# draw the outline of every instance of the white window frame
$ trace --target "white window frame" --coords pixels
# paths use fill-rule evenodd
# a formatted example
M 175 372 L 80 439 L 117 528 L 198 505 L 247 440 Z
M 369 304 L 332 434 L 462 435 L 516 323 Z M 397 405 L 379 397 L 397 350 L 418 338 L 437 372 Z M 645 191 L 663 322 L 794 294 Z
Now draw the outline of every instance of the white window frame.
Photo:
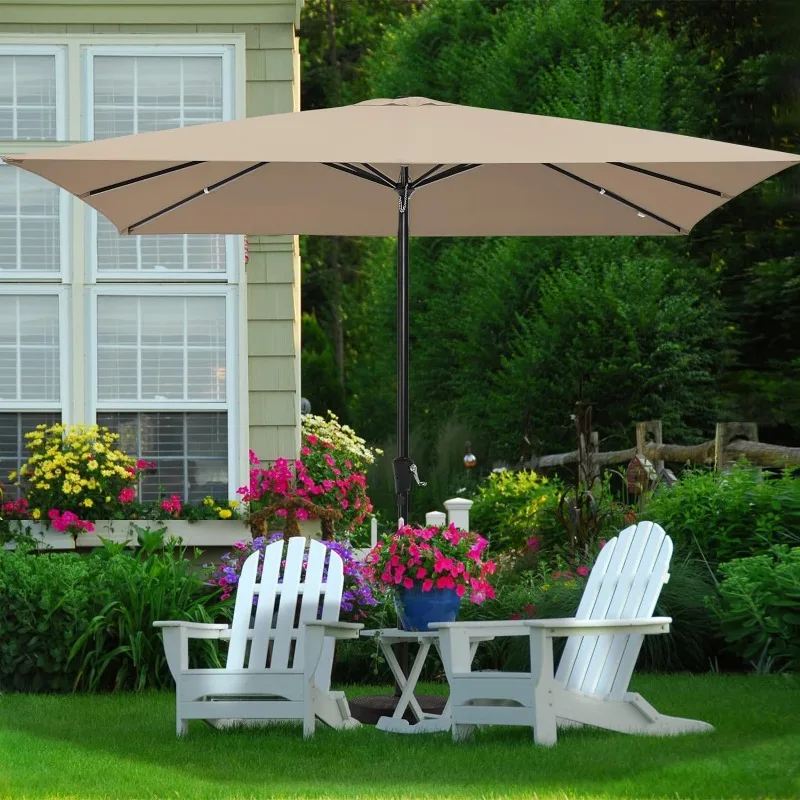
M 2 306 L 2 298 L 7 296 L 26 295 L 39 297 L 56 296 L 58 300 L 59 328 L 59 366 L 60 392 L 58 401 L 49 401 L 33 400 L 29 401 L 0 399 L 0 412 L 20 412 L 27 413 L 39 411 L 47 412 L 60 411 L 63 423 L 69 424 L 69 410 L 71 406 L 71 349 L 69 345 L 71 334 L 69 288 L 61 286 L 43 287 L 39 285 L 8 285 L 0 284 L 0 306 Z
M 196 284 L 169 285 L 147 284 L 128 285 L 104 284 L 87 287 L 88 301 L 86 305 L 88 335 L 87 340 L 88 349 L 86 361 L 85 389 L 87 401 L 86 418 L 94 424 L 98 412 L 151 412 L 174 411 L 185 412 L 222 411 L 227 414 L 229 491 L 231 498 L 235 496 L 238 481 L 240 449 L 237 424 L 242 416 L 240 405 L 247 396 L 246 388 L 240 392 L 238 361 L 239 341 L 238 288 L 233 286 Z M 199 297 L 221 297 L 225 299 L 226 319 L 225 368 L 226 401 L 222 402 L 174 400 L 155 401 L 99 401 L 97 396 L 98 300 L 102 296 Z
M 195 57 L 220 57 L 222 61 L 222 75 L 223 93 L 222 122 L 236 119 L 236 74 L 235 65 L 236 47 L 230 44 L 212 45 L 205 44 L 169 45 L 141 45 L 133 44 L 89 45 L 82 47 L 83 71 L 83 101 L 84 139 L 90 141 L 94 139 L 94 57 L 99 56 L 118 56 L 122 57 L 151 56 Z M 87 231 L 86 251 L 88 255 L 88 280 L 92 283 L 111 281 L 146 282 L 156 280 L 160 282 L 206 281 L 236 283 L 238 278 L 239 253 L 241 236 L 225 235 L 225 248 L 226 270 L 222 272 L 196 271 L 166 271 L 162 272 L 123 270 L 102 274 L 98 268 L 97 241 L 97 211 L 90 210 Z
M 71 278 L 72 235 L 73 231 L 71 198 L 65 190 L 59 188 L 59 270 L 55 272 L 27 270 L 18 269 L 13 271 L 0 270 L 0 285 L 10 282 L 33 282 L 68 283 Z M 0 160 L 0 170 L 18 170 Z M 17 258 L 19 259 L 20 240 L 17 244 Z
M 6 44 L 0 43 L 0 55 L 22 56 L 51 55 L 55 56 L 56 108 L 56 138 L 43 140 L 13 138 L 9 141 L 20 142 L 63 142 L 67 140 L 69 105 L 69 98 L 67 92 L 67 72 L 68 58 L 66 45 L 22 44 Z

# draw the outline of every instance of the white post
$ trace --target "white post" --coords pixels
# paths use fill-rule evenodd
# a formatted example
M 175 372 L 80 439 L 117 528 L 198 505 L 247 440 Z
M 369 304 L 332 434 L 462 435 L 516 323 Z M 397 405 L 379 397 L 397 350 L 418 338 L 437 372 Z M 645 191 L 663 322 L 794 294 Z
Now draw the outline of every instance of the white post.
M 449 523 L 464 531 L 469 531 L 469 511 L 474 502 L 465 498 L 454 498 L 443 502 L 448 513 Z
M 377 538 L 378 524 L 376 516 L 372 516 L 370 526 L 371 524 L 370 535 L 370 544 L 371 548 L 375 547 L 377 543 Z
M 427 512 L 425 518 L 425 522 L 427 526 L 440 526 L 446 524 L 446 516 L 444 512 L 438 511 Z

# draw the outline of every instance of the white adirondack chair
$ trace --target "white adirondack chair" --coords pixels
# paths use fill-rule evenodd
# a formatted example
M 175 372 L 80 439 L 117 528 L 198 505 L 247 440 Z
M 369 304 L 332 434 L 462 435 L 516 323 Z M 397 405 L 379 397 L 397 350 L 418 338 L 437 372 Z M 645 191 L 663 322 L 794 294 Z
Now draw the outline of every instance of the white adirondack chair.
M 493 622 L 438 623 L 441 651 L 450 690 L 453 738 L 457 740 L 469 736 L 476 725 L 509 725 L 532 726 L 536 744 L 553 745 L 557 740 L 557 726 L 589 725 L 626 733 L 664 735 L 714 730 L 705 722 L 662 715 L 638 694 L 627 690 L 645 634 L 667 633 L 672 618 L 652 616 L 662 585 L 668 581 L 672 543 L 661 527 L 647 521 L 626 529 L 604 546 L 592 570 L 575 618 Z M 529 636 L 532 672 L 471 672 L 471 642 L 498 636 Z M 568 637 L 558 668 L 554 674 L 553 638 Z
M 363 625 L 338 621 L 343 585 L 343 566 L 341 558 L 318 541 L 293 536 L 289 541 L 284 561 L 282 540 L 265 547 L 262 574 L 258 579 L 259 552 L 253 553 L 244 563 L 237 588 L 232 626 L 181 621 L 160 621 L 153 624 L 162 629 L 167 661 L 176 685 L 177 735 L 186 734 L 189 719 L 202 719 L 220 728 L 237 720 L 247 721 L 302 720 L 304 736 L 313 735 L 316 717 L 335 728 L 357 727 L 359 723 L 351 717 L 344 693 L 328 691 L 334 639 L 357 638 Z M 189 668 L 188 647 L 191 638 L 230 640 L 225 668 L 201 669 Z M 323 578 L 328 553 L 327 575 Z M 307 568 L 302 569 L 307 554 Z

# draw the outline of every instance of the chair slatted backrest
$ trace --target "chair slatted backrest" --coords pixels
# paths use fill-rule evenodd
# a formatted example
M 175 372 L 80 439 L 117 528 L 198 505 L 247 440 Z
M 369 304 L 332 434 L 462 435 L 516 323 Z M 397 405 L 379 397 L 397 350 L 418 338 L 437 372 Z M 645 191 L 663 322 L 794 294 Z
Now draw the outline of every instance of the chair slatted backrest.
M 259 671 L 302 671 L 304 623 L 311 620 L 338 621 L 343 587 L 343 565 L 341 557 L 320 542 L 292 536 L 288 541 L 285 554 L 282 539 L 265 547 L 260 577 L 258 571 L 261 554 L 257 552 L 248 557 L 243 566 L 237 588 L 226 668 Z
M 593 567 L 576 614 L 576 619 L 642 619 L 652 617 L 662 587 L 669 579 L 669 564 L 672 554 L 672 542 L 659 525 L 648 521 L 626 529 L 605 545 Z M 627 690 L 643 640 L 642 634 L 620 634 L 612 636 L 569 636 L 555 677 L 569 689 L 594 694 L 621 697 Z

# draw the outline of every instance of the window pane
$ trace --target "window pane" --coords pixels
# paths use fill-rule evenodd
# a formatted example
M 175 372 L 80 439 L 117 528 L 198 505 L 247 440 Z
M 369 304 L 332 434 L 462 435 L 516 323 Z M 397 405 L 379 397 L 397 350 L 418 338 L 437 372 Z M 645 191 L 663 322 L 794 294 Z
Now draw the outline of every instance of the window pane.
M 172 128 L 221 120 L 223 109 L 223 61 L 221 56 L 113 56 L 94 56 L 94 125 L 95 139 L 107 138 L 111 136 Z
M 20 495 L 18 489 L 9 485 L 8 474 L 12 471 L 18 471 L 21 465 L 27 460 L 29 453 L 26 449 L 24 434 L 33 431 L 39 424 L 54 425 L 61 421 L 60 413 L 43 412 L 21 413 L 0 412 L 0 481 L 3 485 L 6 493 L 6 500 L 14 499 Z
M 55 402 L 60 399 L 60 347 L 58 297 L 50 295 L 0 295 L 2 310 L 0 314 L 0 399 L 6 400 Z
M 57 138 L 56 122 L 57 118 L 56 60 L 54 55 L 0 55 L 0 138 L 22 140 L 53 140 Z
M 224 235 L 159 235 L 128 237 L 119 235 L 113 226 L 105 217 L 97 216 L 97 268 L 99 273 L 128 272 L 154 273 L 163 272 L 215 272 L 224 273 L 228 263 Z
M 174 493 L 192 502 L 200 502 L 207 494 L 221 500 L 228 496 L 228 460 L 227 414 L 223 412 L 155 412 L 133 413 L 106 412 L 97 414 L 97 422 L 121 434 L 119 445 L 130 455 L 157 462 L 155 473 L 144 476 L 140 488 L 140 497 L 149 502 Z
M 60 235 L 60 191 L 58 187 L 39 177 L 13 168 L 0 167 L 0 273 L 42 272 L 56 274 L 60 271 L 61 246 Z
M 102 401 L 125 400 L 177 400 L 207 402 L 226 402 L 226 344 L 225 297 L 131 297 L 101 296 L 98 300 L 98 398 Z

